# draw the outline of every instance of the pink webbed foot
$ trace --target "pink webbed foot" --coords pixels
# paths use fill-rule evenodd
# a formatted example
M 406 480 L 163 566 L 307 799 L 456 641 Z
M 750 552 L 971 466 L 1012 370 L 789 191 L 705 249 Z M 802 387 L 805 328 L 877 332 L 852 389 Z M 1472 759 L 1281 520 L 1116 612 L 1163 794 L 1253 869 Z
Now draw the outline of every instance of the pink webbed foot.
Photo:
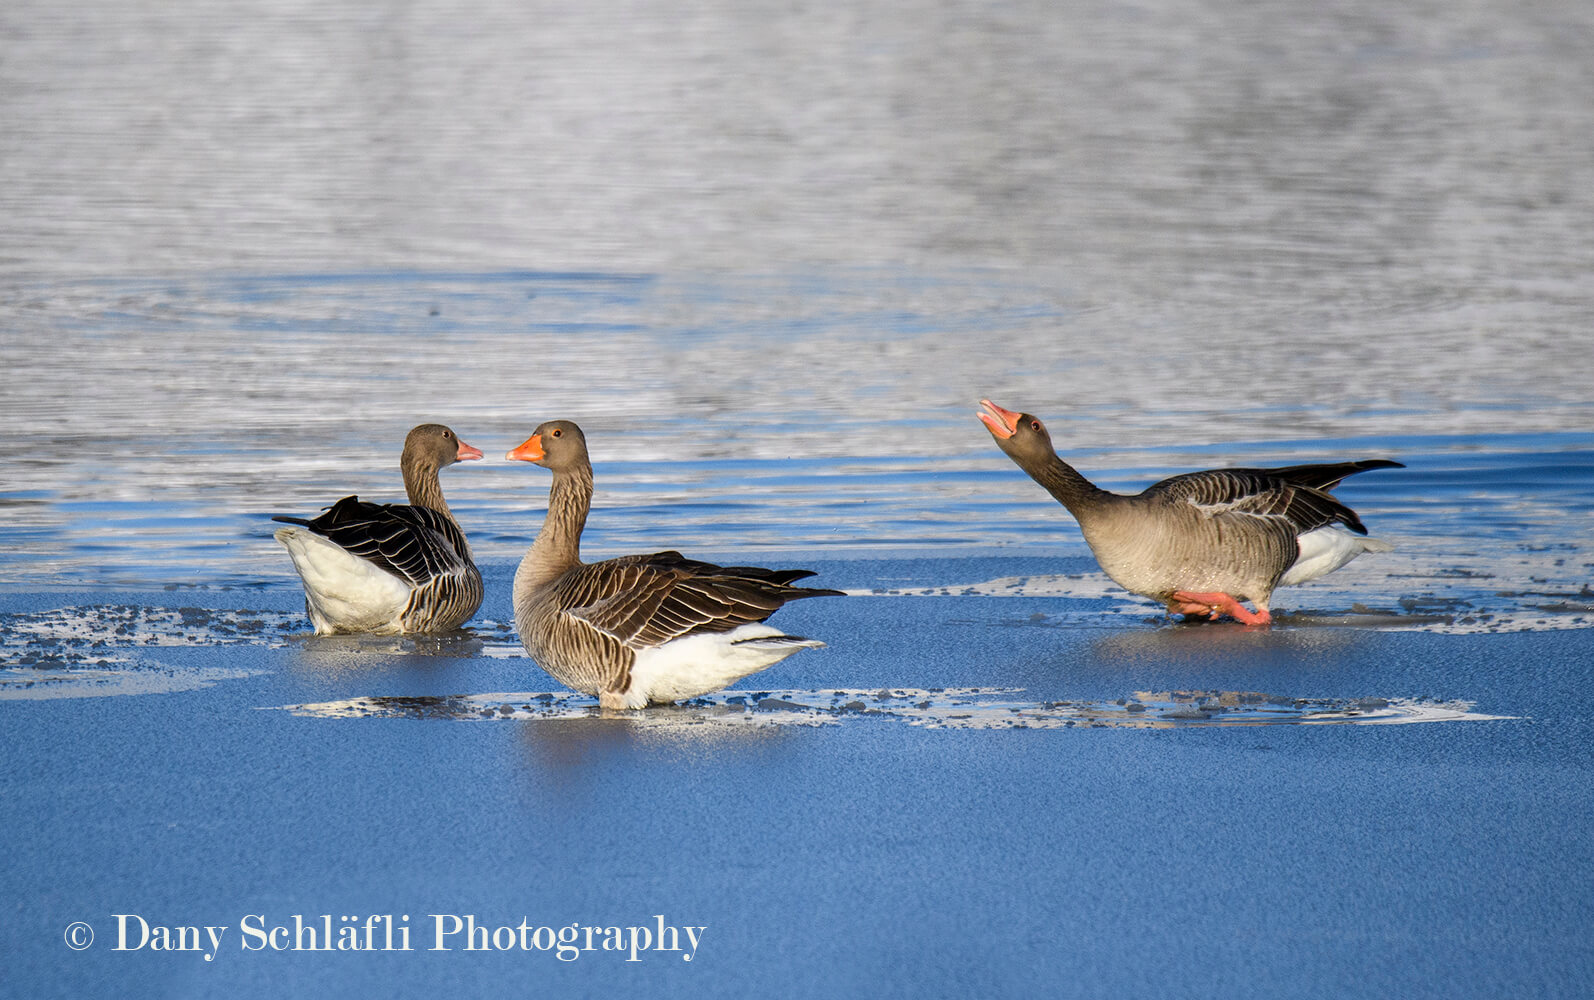
M 1267 609 L 1261 608 L 1253 612 L 1242 605 L 1233 597 L 1225 593 L 1203 593 L 1183 591 L 1176 591 L 1169 597 L 1168 606 L 1171 613 L 1190 615 L 1205 615 L 1214 621 L 1226 614 L 1245 625 L 1271 625 L 1271 615 Z

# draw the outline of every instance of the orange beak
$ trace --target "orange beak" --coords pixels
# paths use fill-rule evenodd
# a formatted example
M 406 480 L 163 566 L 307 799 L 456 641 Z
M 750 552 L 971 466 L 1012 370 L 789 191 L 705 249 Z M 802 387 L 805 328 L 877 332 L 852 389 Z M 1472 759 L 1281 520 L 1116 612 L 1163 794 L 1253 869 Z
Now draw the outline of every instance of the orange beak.
M 484 454 L 481 450 L 469 445 L 460 438 L 456 457 L 456 461 L 478 460 L 483 458 Z
M 536 462 L 543 460 L 546 456 L 542 446 L 540 434 L 534 434 L 524 442 L 506 454 L 506 459 L 519 461 Z
M 994 436 L 1004 440 L 1011 437 L 1016 431 L 1021 414 L 1001 408 L 988 400 L 981 400 L 982 412 L 976 414 Z

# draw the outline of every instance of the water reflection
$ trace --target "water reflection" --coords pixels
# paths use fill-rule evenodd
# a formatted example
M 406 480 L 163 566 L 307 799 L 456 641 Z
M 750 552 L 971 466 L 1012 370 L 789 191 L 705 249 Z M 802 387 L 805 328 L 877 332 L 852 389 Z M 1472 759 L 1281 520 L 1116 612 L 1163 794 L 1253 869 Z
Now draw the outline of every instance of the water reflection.
M 290 669 L 323 679 L 347 674 L 398 673 L 424 674 L 445 677 L 457 667 L 457 662 L 482 655 L 487 641 L 468 628 L 444 635 L 316 635 L 307 631 L 293 634 L 287 641 Z
M 643 712 L 606 712 L 594 706 L 589 713 L 567 717 L 543 716 L 520 722 L 515 733 L 517 743 L 524 753 L 530 774 L 548 778 L 557 786 L 588 786 L 595 775 L 609 771 L 612 766 L 629 766 L 639 753 L 651 759 L 701 763 L 704 754 L 729 752 L 739 757 L 752 747 L 772 745 L 790 739 L 790 727 L 725 725 L 687 714 L 690 710 L 662 706 Z

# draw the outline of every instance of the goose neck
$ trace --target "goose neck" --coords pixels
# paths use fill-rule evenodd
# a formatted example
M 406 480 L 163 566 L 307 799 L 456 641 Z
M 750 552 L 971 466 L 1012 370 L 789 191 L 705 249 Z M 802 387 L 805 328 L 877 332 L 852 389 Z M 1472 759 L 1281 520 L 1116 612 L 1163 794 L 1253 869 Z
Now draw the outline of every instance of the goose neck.
M 575 469 L 556 471 L 550 488 L 548 507 L 542 527 L 517 572 L 515 588 L 517 592 L 535 588 L 557 577 L 580 563 L 579 545 L 593 494 L 593 482 L 590 466 Z
M 407 495 L 411 505 L 427 508 L 439 512 L 452 519 L 452 514 L 444 498 L 439 478 L 439 470 L 435 465 L 415 460 L 406 455 L 402 465 L 402 473 Z
M 1111 495 L 1097 487 L 1066 462 L 1054 454 L 1049 460 L 1044 460 L 1034 467 L 1026 468 L 1027 472 L 1057 500 L 1077 516 L 1079 512 L 1099 506 L 1102 500 Z

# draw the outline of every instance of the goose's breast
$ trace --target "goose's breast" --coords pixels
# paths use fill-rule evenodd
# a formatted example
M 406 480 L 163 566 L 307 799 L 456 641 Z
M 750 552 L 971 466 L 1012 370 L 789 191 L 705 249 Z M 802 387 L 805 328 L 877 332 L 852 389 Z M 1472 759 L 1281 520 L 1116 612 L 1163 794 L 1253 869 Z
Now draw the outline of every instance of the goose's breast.
M 1293 538 L 1282 532 L 1261 530 L 1256 518 L 1203 517 L 1192 507 L 1188 513 L 1171 507 L 1125 507 L 1125 513 L 1090 526 L 1084 534 L 1104 572 L 1126 590 L 1143 595 L 1161 595 L 1175 590 L 1218 591 L 1234 594 L 1266 591 L 1273 577 L 1295 558 Z

